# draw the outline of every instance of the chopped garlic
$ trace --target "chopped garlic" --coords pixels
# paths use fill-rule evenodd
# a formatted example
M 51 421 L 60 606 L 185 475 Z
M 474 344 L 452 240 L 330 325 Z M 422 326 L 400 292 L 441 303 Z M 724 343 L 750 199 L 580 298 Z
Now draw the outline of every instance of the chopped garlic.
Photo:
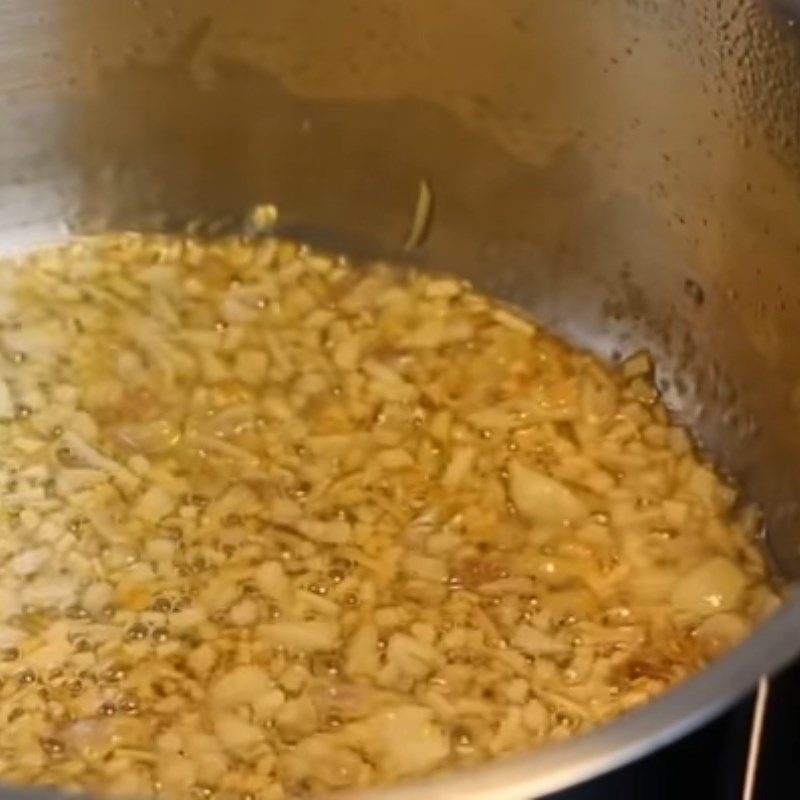
M 129 234 L 83 239 L 0 269 L 6 355 L 0 387 L 1 562 L 0 603 L 0 751 L 0 780 L 134 796 L 158 792 L 182 800 L 202 795 L 273 800 L 299 793 L 320 796 L 496 757 L 587 730 L 660 693 L 741 639 L 779 601 L 765 580 L 762 560 L 749 540 L 759 515 L 738 513 L 734 490 L 694 453 L 690 437 L 660 407 L 649 356 L 639 354 L 615 371 L 563 344 L 511 309 L 500 306 L 456 278 L 427 276 L 376 265 L 362 272 L 346 262 L 271 238 L 209 240 Z M 253 230 L 272 223 L 272 209 L 254 211 Z
M 443 485 L 449 489 L 454 489 L 459 486 L 469 473 L 477 453 L 475 447 L 461 447 L 456 448 L 443 476 L 442 481 Z
M 199 678 L 205 678 L 212 670 L 217 660 L 217 654 L 213 647 L 207 643 L 203 643 L 196 648 L 188 655 L 187 660 L 188 666 L 192 673 Z
M 10 419 L 14 417 L 15 413 L 14 405 L 9 387 L 7 381 L 0 379 L 0 419 Z
M 84 591 L 82 599 L 82 605 L 84 609 L 94 616 L 101 614 L 107 607 L 111 605 L 114 595 L 114 588 L 107 583 L 103 582 L 94 582 Z
M 262 594 L 280 603 L 284 603 L 288 600 L 291 590 L 291 584 L 281 564 L 276 562 L 266 562 L 259 567 L 255 574 L 255 581 Z
M 256 623 L 258 619 L 258 607 L 252 600 L 243 600 L 231 608 L 228 615 L 231 623 L 239 627 L 247 627 Z
M 332 650 L 337 646 L 339 639 L 339 629 L 335 622 L 318 621 L 292 622 L 280 622 L 263 627 L 263 635 L 266 641 L 272 644 L 301 652 L 310 652 Z
M 255 702 L 261 694 L 268 690 L 273 683 L 268 673 L 262 668 L 255 666 L 241 666 L 235 668 L 221 677 L 210 687 L 209 698 L 213 705 L 223 708 L 234 708 L 241 705 Z
M 153 523 L 157 522 L 174 511 L 176 506 L 176 502 L 175 498 L 159 486 L 151 486 L 138 500 L 135 507 L 135 513 L 146 522 Z
M 360 353 L 360 343 L 358 337 L 351 336 L 338 344 L 333 355 L 333 361 L 338 368 L 349 372 L 355 370 L 358 364 Z
M 427 772 L 447 758 L 450 750 L 446 737 L 434 721 L 432 712 L 427 708 L 415 706 L 402 706 L 387 711 L 372 720 L 370 728 L 372 736 L 368 748 L 380 762 L 389 777 L 398 777 Z
M 220 714 L 214 718 L 214 727 L 216 735 L 225 749 L 238 757 L 245 757 L 252 752 L 264 737 L 260 728 L 246 722 L 234 714 Z
M 529 625 L 519 625 L 516 630 L 511 641 L 512 645 L 529 655 L 549 655 L 566 652 L 569 648 L 567 644 L 552 636 L 544 633 Z
M 234 370 L 236 377 L 248 385 L 257 386 L 261 385 L 267 377 L 268 361 L 266 354 L 260 351 L 244 351 L 237 353 Z
M 682 578 L 672 590 L 671 603 L 678 609 L 694 615 L 703 616 L 711 613 L 730 611 L 736 607 L 746 587 L 747 581 L 740 569 L 725 557 L 715 557 L 697 567 Z
M 524 465 L 515 459 L 509 466 L 509 489 L 512 500 L 522 515 L 531 521 L 542 524 L 561 524 L 578 522 L 589 514 L 586 505 L 574 492 L 562 483 L 545 474 Z
M 10 569 L 17 575 L 24 577 L 32 575 L 38 571 L 49 559 L 51 555 L 50 549 L 46 547 L 41 547 L 35 549 L 24 551 L 15 556 L 11 561 L 9 565 Z

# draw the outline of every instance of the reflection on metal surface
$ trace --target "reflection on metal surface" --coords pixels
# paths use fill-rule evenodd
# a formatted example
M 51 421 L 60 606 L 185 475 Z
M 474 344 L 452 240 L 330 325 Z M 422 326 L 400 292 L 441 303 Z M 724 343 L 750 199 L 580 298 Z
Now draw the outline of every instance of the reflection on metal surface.
M 538 0 L 377 0 L 371 1 L 219 0 L 0 0 L 0 242 L 7 249 L 93 227 L 178 228 L 190 222 L 209 232 L 238 226 L 252 206 L 273 201 L 282 209 L 277 231 L 351 253 L 401 258 L 409 205 L 422 175 L 436 188 L 437 223 L 412 257 L 415 265 L 450 269 L 532 312 L 575 340 L 609 356 L 645 346 L 654 352 L 666 394 L 696 429 L 703 443 L 765 509 L 768 548 L 779 577 L 800 579 L 800 347 L 800 110 L 800 42 L 787 25 L 772 22 L 760 0 L 676 3 L 669 0 Z M 749 642 L 712 669 L 651 706 L 587 737 L 477 771 L 386 793 L 386 798 L 516 798 L 549 792 L 637 757 L 709 717 L 794 653 L 800 607 L 796 599 Z

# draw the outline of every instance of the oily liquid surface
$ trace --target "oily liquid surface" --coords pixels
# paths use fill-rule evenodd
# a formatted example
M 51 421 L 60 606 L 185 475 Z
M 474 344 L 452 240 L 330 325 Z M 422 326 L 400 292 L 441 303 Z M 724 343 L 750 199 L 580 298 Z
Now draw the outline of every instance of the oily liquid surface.
M 776 604 L 752 541 L 756 515 L 733 516 L 734 491 L 694 454 L 687 435 L 671 423 L 652 386 L 648 358 L 638 355 L 614 372 L 455 280 L 374 268 L 361 270 L 286 242 L 251 244 L 124 235 L 85 240 L 5 266 L 0 279 L 0 779 L 114 795 L 273 800 L 387 782 L 474 763 L 584 731 L 659 694 L 744 636 Z

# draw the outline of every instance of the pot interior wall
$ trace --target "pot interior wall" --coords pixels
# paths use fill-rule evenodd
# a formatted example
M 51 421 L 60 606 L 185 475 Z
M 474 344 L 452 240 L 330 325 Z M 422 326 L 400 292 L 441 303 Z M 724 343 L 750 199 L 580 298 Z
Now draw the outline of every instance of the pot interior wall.
M 612 358 L 646 346 L 656 356 L 663 391 L 711 454 L 765 510 L 770 557 L 781 579 L 800 576 L 800 131 L 800 56 L 786 19 L 793 5 L 786 0 L 777 19 L 752 3 L 594 2 L 587 0 L 381 0 L 319 3 L 308 0 L 176 0 L 170 3 L 94 0 L 0 0 L 0 241 L 10 250 L 71 231 L 112 228 L 236 230 L 251 205 L 271 201 L 281 208 L 280 232 L 361 257 L 385 257 L 465 275 L 481 287 L 525 308 L 579 344 Z M 409 254 L 400 250 L 422 179 L 435 191 L 435 222 L 424 246 Z

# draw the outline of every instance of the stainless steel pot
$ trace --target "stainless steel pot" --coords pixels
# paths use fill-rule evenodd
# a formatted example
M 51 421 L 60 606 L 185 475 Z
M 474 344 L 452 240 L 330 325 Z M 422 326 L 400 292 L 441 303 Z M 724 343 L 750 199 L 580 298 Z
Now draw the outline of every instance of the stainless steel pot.
M 778 579 L 788 586 L 800 576 L 800 81 L 800 47 L 792 35 L 794 0 L 783 0 L 776 16 L 751 0 L 356 0 L 0 0 L 0 242 L 10 250 L 79 230 L 115 227 L 168 229 L 190 224 L 208 232 L 238 224 L 248 207 L 269 200 L 282 208 L 283 232 L 359 255 L 398 256 L 420 179 L 430 181 L 437 201 L 433 230 L 414 260 L 463 274 L 481 287 L 524 307 L 575 341 L 609 357 L 646 346 L 657 356 L 662 389 L 708 450 L 764 508 L 768 532 L 764 544 Z M 581 738 L 469 772 L 378 793 L 387 800 L 451 797 L 500 800 L 541 795 L 618 766 L 675 738 L 720 710 L 800 650 L 800 599 L 793 598 L 746 643 L 710 669 L 641 711 Z

